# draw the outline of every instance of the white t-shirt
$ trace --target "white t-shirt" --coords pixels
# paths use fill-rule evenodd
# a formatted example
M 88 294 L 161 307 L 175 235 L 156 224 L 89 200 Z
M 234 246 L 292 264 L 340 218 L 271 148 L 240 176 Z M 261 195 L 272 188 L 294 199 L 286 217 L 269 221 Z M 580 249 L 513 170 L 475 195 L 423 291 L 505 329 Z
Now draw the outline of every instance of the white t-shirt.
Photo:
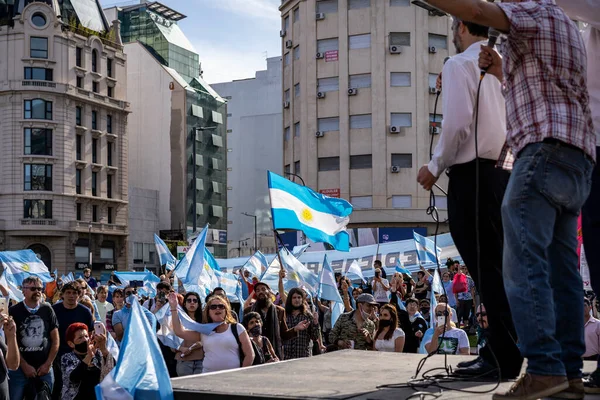
M 389 287 L 389 282 L 387 279 L 381 278 L 381 282 L 373 281 L 372 284 L 374 295 L 375 301 L 382 303 L 387 303 L 389 300 L 388 295 L 388 291 L 384 289 L 383 285 Z
M 390 352 L 395 352 L 395 340 L 400 337 L 406 336 L 402 329 L 396 328 L 391 339 L 387 340 L 377 339 L 375 343 L 375 348 L 377 351 Z
M 100 317 L 100 321 L 105 324 L 106 319 L 106 315 L 108 311 L 114 310 L 114 306 L 110 303 L 106 301 L 103 303 L 98 300 L 94 301 L 94 305 L 96 308 Z
M 215 331 L 209 335 L 201 334 L 201 340 L 205 354 L 203 362 L 203 373 L 220 371 L 229 369 L 240 368 L 240 358 L 239 347 L 235 338 L 231 330 L 231 325 L 228 325 L 227 330 L 221 333 Z M 239 338 L 245 330 L 242 324 L 237 323 L 237 329 Z
M 466 348 L 470 350 L 470 345 L 469 340 L 467 334 L 463 330 L 455 328 L 449 328 L 451 329 L 445 332 L 443 342 L 442 340 L 442 336 L 438 337 L 438 342 L 441 342 L 439 349 L 438 354 L 448 354 L 453 355 L 460 354 L 460 349 Z M 429 337 L 425 343 L 425 345 L 430 343 L 433 337 Z

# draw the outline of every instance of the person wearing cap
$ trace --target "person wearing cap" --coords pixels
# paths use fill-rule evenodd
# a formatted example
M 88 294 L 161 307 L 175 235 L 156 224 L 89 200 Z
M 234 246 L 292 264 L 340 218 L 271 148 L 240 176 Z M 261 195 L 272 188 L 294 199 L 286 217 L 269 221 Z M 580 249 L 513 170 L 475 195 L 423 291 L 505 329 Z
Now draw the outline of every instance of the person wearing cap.
M 372 345 L 375 332 L 375 323 L 369 318 L 378 304 L 372 294 L 363 293 L 356 298 L 357 309 L 341 315 L 336 322 L 329 335 L 330 343 L 337 345 L 337 349 L 349 349 L 366 350 L 372 348 Z

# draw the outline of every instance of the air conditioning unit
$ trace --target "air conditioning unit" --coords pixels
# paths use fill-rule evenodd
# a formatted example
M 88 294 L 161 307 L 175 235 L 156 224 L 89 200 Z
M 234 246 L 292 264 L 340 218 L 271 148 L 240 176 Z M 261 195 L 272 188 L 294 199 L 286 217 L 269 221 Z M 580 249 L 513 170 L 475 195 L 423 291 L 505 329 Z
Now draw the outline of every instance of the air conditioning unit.
M 436 135 L 441 133 L 441 128 L 440 128 L 436 126 L 430 126 L 430 134 L 435 135 Z
M 323 59 L 324 57 L 324 53 L 320 52 L 317 52 L 316 55 L 316 59 Z
M 324 132 L 318 131 L 315 134 L 316 138 L 319 138 L 324 137 Z
M 280 37 L 285 37 L 287 33 L 286 30 L 280 30 Z
M 391 173 L 399 173 L 400 171 L 400 167 L 395 165 L 393 167 L 392 165 L 390 169 Z
M 285 43 L 286 48 L 290 49 L 291 47 L 292 49 L 293 44 L 292 40 L 287 40 Z
M 395 134 L 400 133 L 402 127 L 398 126 L 391 125 L 389 128 L 389 132 Z
M 435 46 L 430 46 L 429 49 L 429 53 L 433 54 L 438 52 L 437 51 L 437 50 Z
M 401 54 L 402 52 L 402 47 L 397 45 L 390 45 L 389 48 L 389 52 L 392 54 Z
M 351 88 L 349 89 L 348 90 L 348 96 L 352 96 L 357 95 L 358 92 L 356 88 Z
M 434 87 L 429 87 L 429 93 L 432 94 L 437 94 L 437 89 Z
M 287 109 L 288 108 L 290 107 L 290 103 L 289 101 L 285 101 L 283 104 L 283 108 Z
M 325 13 L 316 13 L 316 20 L 324 20 L 325 18 Z
M 318 92 L 317 94 L 317 98 L 320 99 L 322 99 L 326 97 L 326 93 L 324 92 Z

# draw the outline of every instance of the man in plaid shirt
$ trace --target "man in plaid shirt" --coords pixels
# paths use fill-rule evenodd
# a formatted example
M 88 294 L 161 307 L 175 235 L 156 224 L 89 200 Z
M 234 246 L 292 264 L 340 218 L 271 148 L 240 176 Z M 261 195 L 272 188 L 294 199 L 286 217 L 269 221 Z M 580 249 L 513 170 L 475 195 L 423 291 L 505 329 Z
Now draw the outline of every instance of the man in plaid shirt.
M 432 4 L 463 20 L 495 28 L 506 34 L 502 59 L 493 49 L 483 46 L 479 64 L 491 75 L 503 82 L 507 113 L 507 145 L 498 162 L 507 166 L 510 150 L 515 157 L 512 173 L 502 205 L 505 246 L 503 260 L 505 286 L 522 353 L 528 360 L 527 372 L 507 393 L 495 393 L 494 399 L 533 399 L 556 395 L 569 398 L 583 398 L 584 392 L 581 377 L 582 355 L 585 350 L 583 335 L 583 296 L 582 281 L 577 269 L 576 240 L 577 217 L 590 192 L 591 177 L 596 155 L 596 143 L 590 109 L 586 78 L 587 59 L 584 43 L 577 27 L 553 0 L 520 1 L 514 0 L 496 4 L 480 0 L 428 0 Z M 568 320 L 569 326 L 561 326 Z
M 306 324 L 307 328 L 298 332 L 296 336 L 284 341 L 283 346 L 284 359 L 287 360 L 299 358 L 310 357 L 313 355 L 313 343 L 319 341 L 320 333 L 318 322 L 307 308 L 306 300 L 306 296 L 302 289 L 296 288 L 292 288 L 288 294 L 286 301 L 286 322 L 288 326 L 293 327 L 301 323 Z

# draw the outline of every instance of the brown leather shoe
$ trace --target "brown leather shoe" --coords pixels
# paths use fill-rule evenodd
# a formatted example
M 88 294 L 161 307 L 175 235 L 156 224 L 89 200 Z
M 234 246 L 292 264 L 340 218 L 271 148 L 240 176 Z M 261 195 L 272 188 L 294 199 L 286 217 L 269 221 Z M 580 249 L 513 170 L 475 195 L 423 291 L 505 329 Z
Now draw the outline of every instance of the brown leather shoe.
M 497 392 L 493 396 L 493 400 L 536 400 L 540 398 L 552 396 L 569 388 L 569 383 L 566 376 L 548 376 L 525 374 L 512 386 L 510 390 L 504 393 Z
M 580 399 L 584 399 L 585 395 L 585 390 L 583 382 L 581 378 L 576 379 L 572 379 L 568 381 L 569 385 L 569 388 L 563 391 L 551 396 L 552 398 L 569 399 L 579 400 Z

